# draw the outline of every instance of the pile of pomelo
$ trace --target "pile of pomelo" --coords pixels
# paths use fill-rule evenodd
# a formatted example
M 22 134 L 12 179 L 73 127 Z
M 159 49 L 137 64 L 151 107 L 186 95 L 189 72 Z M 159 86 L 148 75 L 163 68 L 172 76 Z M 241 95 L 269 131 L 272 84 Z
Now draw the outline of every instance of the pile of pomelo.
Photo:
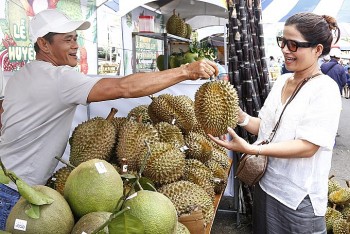
M 176 209 L 170 199 L 164 195 L 155 191 L 141 190 L 126 197 L 123 191 L 123 181 L 115 168 L 109 163 L 103 160 L 97 159 L 92 159 L 78 165 L 69 175 L 66 182 L 64 190 L 64 196 L 52 188 L 45 186 L 33 186 L 34 190 L 38 191 L 54 200 L 51 204 L 36 205 L 31 203 L 22 196 L 12 210 L 7 220 L 6 227 L 6 231 L 14 234 L 19 233 L 31 233 L 35 234 L 46 233 L 60 233 L 64 234 L 73 233 L 79 234 L 88 233 L 148 233 L 152 234 L 175 233 L 189 233 L 188 230 L 179 232 L 180 228 L 177 231 L 178 223 Z M 33 213 L 38 216 L 32 219 Z

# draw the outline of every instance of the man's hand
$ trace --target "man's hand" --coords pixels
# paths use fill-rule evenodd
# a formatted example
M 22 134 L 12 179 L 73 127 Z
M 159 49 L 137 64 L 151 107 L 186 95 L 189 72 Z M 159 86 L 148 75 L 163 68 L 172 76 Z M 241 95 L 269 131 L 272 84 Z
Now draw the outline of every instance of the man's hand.
M 200 78 L 205 78 L 207 79 L 213 76 L 215 77 L 217 76 L 219 72 L 218 68 L 215 63 L 207 59 L 203 59 L 198 61 L 183 65 L 184 68 L 188 74 L 188 79 L 191 80 L 196 80 Z

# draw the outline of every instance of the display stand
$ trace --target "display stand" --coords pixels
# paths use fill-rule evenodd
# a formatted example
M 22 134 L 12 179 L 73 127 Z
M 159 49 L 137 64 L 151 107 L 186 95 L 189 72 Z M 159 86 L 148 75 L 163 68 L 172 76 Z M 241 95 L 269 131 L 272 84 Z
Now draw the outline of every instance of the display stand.
M 170 54 L 170 51 L 169 42 L 185 42 L 189 43 L 192 41 L 189 39 L 180 37 L 167 33 L 147 33 L 133 32 L 132 35 L 132 49 L 133 57 L 136 62 L 136 36 L 139 36 L 151 38 L 161 40 L 163 41 L 163 54 L 167 56 L 164 56 L 164 68 L 168 70 L 168 58 Z M 132 65 L 133 73 L 137 73 L 136 67 L 136 63 L 135 61 Z

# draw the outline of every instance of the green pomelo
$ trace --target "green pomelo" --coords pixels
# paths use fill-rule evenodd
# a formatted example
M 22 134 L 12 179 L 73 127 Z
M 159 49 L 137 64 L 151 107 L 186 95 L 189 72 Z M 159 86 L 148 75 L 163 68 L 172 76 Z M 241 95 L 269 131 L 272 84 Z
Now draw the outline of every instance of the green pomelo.
M 125 202 L 124 207 L 130 207 L 130 210 L 126 211 L 128 213 L 138 218 L 143 222 L 145 230 L 145 234 L 171 234 L 176 233 L 177 225 L 177 214 L 176 209 L 170 199 L 164 195 L 160 193 L 146 190 L 141 190 L 134 194 Z
M 196 60 L 198 57 L 198 53 L 193 53 L 189 51 L 184 54 L 182 63 L 184 64 L 188 63 L 192 63 L 192 62 L 196 61 Z
M 94 231 L 105 223 L 109 218 L 112 213 L 108 212 L 91 212 L 81 217 L 75 225 L 71 233 L 72 234 L 92 233 Z M 110 233 L 108 232 L 108 228 L 107 226 L 100 232 L 103 233 Z
M 164 63 L 164 56 L 166 55 L 159 55 L 156 59 L 157 69 L 158 67 L 159 71 L 161 71 L 165 70 Z
M 64 195 L 74 213 L 77 217 L 81 217 L 88 213 L 100 211 L 111 212 L 116 206 L 123 193 L 123 183 L 119 174 L 111 164 L 103 160 L 97 159 L 94 159 L 87 161 L 80 164 L 72 171 L 67 179 L 64 190 Z
M 31 233 L 40 234 L 54 233 L 61 234 L 66 234 L 70 233 L 74 225 L 74 219 L 73 214 L 68 204 L 64 198 L 60 193 L 53 189 L 46 186 L 38 185 L 33 187 L 34 189 L 41 192 L 46 195 L 52 198 L 55 201 L 51 204 L 47 205 L 41 205 L 39 209 L 40 211 L 40 217 L 37 219 L 33 219 L 28 216 L 25 212 L 31 206 L 25 199 L 21 197 L 11 211 L 7 220 L 6 225 L 6 231 L 7 231 L 13 234 Z

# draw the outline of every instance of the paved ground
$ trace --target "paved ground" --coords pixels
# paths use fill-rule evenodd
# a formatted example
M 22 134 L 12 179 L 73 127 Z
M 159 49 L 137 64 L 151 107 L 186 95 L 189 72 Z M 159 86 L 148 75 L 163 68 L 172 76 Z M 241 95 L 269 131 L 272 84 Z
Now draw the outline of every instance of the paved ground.
M 336 145 L 333 152 L 332 165 L 330 175 L 335 175 L 335 178 L 344 186 L 346 186 L 345 181 L 350 179 L 350 159 L 349 161 L 350 153 L 350 99 L 342 98 L 343 108 L 340 119 L 340 122 L 338 132 L 339 135 L 336 139 Z M 250 228 L 244 221 L 245 221 L 243 216 L 241 216 L 241 225 L 238 226 L 236 220 L 237 222 L 236 213 L 231 212 L 233 211 L 234 197 L 224 197 L 221 201 L 219 205 L 219 210 L 216 214 L 212 228 L 211 234 L 247 234 L 251 233 Z M 224 212 L 220 210 L 228 210 Z

